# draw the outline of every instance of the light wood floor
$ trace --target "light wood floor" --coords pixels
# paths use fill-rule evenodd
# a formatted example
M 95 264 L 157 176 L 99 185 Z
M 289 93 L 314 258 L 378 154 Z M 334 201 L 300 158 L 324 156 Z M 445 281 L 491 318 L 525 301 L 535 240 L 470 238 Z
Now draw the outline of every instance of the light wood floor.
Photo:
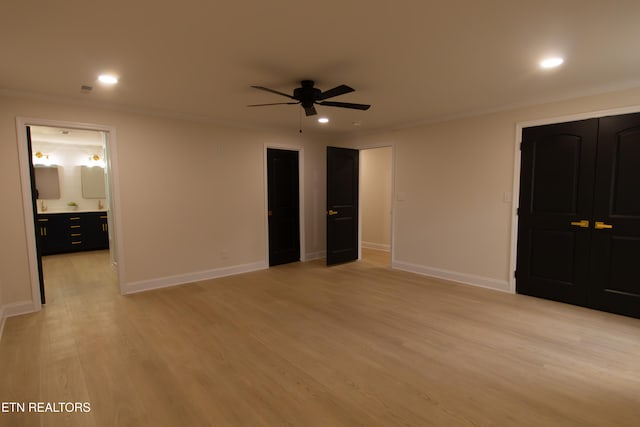
M 0 401 L 91 402 L 90 414 L 0 414 L 0 425 L 15 426 L 543 426 L 640 426 L 640 320 L 532 298 L 447 283 L 389 269 L 386 255 L 370 251 L 362 262 L 328 268 L 319 261 L 279 266 L 268 270 L 128 296 L 120 296 L 105 251 L 45 257 L 49 303 L 41 312 L 8 319 L 0 348 Z

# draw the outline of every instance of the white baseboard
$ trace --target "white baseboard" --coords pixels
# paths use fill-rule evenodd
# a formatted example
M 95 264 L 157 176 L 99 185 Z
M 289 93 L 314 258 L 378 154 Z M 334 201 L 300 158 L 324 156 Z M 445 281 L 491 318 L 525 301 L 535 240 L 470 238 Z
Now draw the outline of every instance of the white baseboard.
M 0 306 L 0 340 L 3 334 L 5 323 L 7 318 L 14 316 L 31 313 L 37 311 L 32 301 L 28 301 L 24 302 L 21 302 L 9 304 L 4 306 Z
M 261 270 L 268 268 L 268 265 L 264 262 L 258 262 L 256 263 L 246 264 L 203 271 L 153 279 L 127 283 L 122 286 L 122 293 L 126 295 L 141 292 L 201 281 L 219 278 L 233 275 Z
M 391 246 L 388 244 L 383 244 L 371 242 L 366 242 L 362 241 L 361 244 L 362 248 L 369 249 L 378 250 L 383 251 L 390 252 Z
M 4 312 L 6 318 L 24 314 L 33 313 L 31 312 L 39 311 L 34 307 L 34 303 L 31 301 L 24 301 L 10 304 L 4 306 Z
M 307 253 L 306 255 L 305 262 L 310 261 L 321 259 L 326 257 L 326 251 L 317 251 L 319 252 L 315 252 Z
M 392 268 L 422 275 L 435 278 L 447 280 L 464 284 L 496 290 L 511 293 L 509 282 L 505 280 L 499 280 L 480 276 L 457 272 L 431 267 L 396 261 L 392 261 Z

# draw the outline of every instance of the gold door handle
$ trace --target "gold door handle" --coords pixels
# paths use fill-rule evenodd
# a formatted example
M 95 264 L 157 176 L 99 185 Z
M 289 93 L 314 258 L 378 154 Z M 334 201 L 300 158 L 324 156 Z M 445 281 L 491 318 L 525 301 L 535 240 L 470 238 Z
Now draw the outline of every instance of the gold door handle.
M 583 228 L 588 228 L 589 226 L 589 221 L 587 220 L 579 220 L 581 221 L 577 221 L 571 222 L 572 227 L 573 226 L 577 226 Z
M 333 215 L 337 215 L 338 213 L 338 212 L 333 210 L 329 210 L 328 213 L 328 215 L 332 216 Z
M 613 227 L 613 225 L 602 222 L 596 221 L 594 227 L 594 228 L 599 230 L 602 229 L 612 229 Z

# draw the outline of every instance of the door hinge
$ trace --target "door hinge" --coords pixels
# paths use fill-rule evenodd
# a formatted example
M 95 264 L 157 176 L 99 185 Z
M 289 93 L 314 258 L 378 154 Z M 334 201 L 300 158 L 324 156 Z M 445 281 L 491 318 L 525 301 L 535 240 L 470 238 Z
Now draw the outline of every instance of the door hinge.
M 521 152 L 523 148 L 523 143 L 522 140 L 519 144 L 519 148 Z

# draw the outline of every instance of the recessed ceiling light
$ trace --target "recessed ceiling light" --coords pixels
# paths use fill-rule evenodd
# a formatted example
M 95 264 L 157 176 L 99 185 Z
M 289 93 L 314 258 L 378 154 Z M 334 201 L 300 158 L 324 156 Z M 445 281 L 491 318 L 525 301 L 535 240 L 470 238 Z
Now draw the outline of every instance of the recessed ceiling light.
M 322 118 L 318 118 L 318 122 L 321 123 L 328 123 L 329 121 L 329 119 L 325 117 L 320 117 Z
M 102 83 L 112 85 L 118 83 L 118 77 L 108 74 L 103 74 L 98 77 L 98 80 Z
M 540 62 L 540 67 L 545 69 L 554 68 L 559 66 L 564 63 L 564 59 L 560 57 L 551 57 L 545 59 Z

